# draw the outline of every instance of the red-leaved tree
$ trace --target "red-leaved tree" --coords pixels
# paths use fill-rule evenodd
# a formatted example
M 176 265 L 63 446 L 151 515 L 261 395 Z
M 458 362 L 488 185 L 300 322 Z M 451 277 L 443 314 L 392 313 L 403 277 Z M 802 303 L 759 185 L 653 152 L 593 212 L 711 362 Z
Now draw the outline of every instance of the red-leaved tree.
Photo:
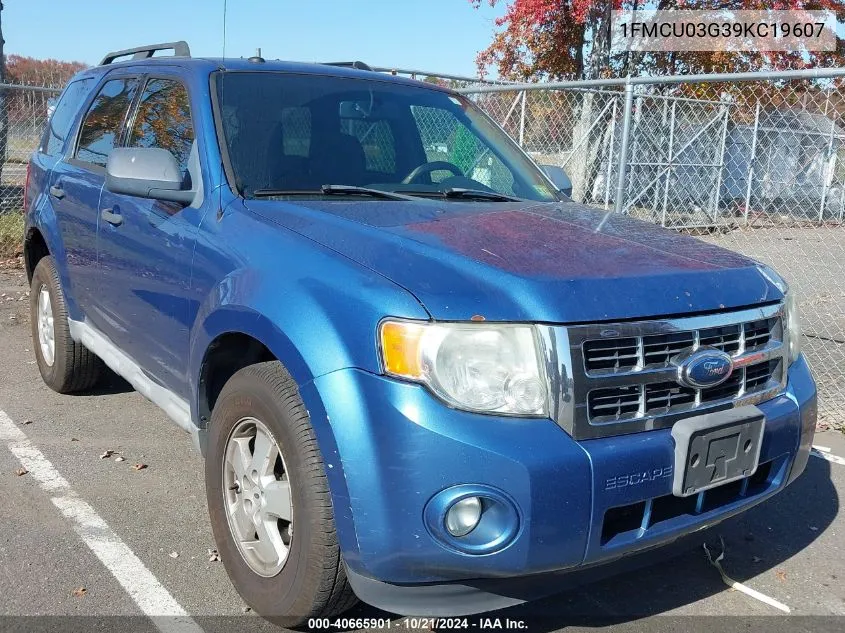
M 62 88 L 75 73 L 87 67 L 82 62 L 71 62 L 52 59 L 38 59 L 13 54 L 6 56 L 5 63 L 6 79 L 8 83 L 56 88 Z

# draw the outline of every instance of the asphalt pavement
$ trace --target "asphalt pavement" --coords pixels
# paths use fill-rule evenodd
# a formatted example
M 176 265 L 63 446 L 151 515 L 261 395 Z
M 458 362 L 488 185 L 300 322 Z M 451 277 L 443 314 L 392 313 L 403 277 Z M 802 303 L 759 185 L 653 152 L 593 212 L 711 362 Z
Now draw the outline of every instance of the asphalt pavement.
M 190 439 L 156 408 L 117 377 L 87 395 L 61 396 L 44 387 L 35 364 L 30 337 L 26 280 L 22 271 L 0 271 L 0 493 L 0 630 L 274 631 L 278 629 L 249 611 L 228 580 L 223 567 L 208 551 L 214 549 L 205 500 L 202 458 L 193 451 Z M 518 628 L 542 632 L 603 626 L 626 631 L 667 630 L 724 630 L 727 625 L 750 629 L 753 622 L 767 630 L 845 630 L 845 516 L 838 501 L 845 486 L 845 437 L 831 430 L 818 435 L 815 442 L 822 450 L 811 459 L 804 475 L 778 496 L 717 528 L 709 543 L 718 553 L 724 540 L 723 570 L 729 578 L 760 594 L 756 597 L 730 588 L 698 547 L 670 561 L 590 585 L 548 599 L 469 620 L 469 628 L 492 629 Z M 409 621 L 362 605 L 348 614 L 347 630 L 356 628 L 354 618 L 386 619 L 391 629 L 428 629 L 427 622 Z M 169 618 L 145 617 L 166 614 Z

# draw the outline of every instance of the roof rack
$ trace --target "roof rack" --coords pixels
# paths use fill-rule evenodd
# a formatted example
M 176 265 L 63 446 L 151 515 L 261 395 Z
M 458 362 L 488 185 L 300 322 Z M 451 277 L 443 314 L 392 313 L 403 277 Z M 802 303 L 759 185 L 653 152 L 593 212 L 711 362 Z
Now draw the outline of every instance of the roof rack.
M 345 67 L 362 70 L 371 71 L 373 70 L 369 65 L 361 61 L 350 61 L 346 62 L 325 62 L 322 64 L 341 67 Z
M 106 55 L 100 63 L 100 65 L 108 65 L 113 63 L 117 59 L 131 55 L 133 60 L 152 58 L 157 51 L 168 50 L 173 50 L 176 57 L 190 57 L 190 49 L 186 41 L 178 41 L 176 42 L 164 43 L 144 46 L 117 51 L 111 52 Z

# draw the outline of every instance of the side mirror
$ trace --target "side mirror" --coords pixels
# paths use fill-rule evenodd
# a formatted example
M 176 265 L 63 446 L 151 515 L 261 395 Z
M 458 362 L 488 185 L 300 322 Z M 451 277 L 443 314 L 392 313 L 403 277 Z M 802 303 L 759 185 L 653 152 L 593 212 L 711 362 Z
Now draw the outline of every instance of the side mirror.
M 180 167 L 176 159 L 169 151 L 159 148 L 115 148 L 107 158 L 105 188 L 114 193 L 138 197 L 189 204 L 194 198 L 197 192 L 183 189 L 183 178 Z
M 562 167 L 551 165 L 540 165 L 541 168 L 559 191 L 560 191 L 570 198 L 572 195 L 572 184 L 570 179 Z

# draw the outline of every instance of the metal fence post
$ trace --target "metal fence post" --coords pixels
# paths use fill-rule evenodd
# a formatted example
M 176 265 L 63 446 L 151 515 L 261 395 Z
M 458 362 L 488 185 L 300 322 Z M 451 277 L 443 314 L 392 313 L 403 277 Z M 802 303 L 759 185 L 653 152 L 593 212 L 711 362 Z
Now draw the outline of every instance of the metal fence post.
M 630 81 L 626 81 L 625 86 L 625 97 L 621 135 L 620 156 L 619 154 L 616 194 L 614 202 L 614 213 L 622 213 L 624 206 L 624 199 L 626 188 L 628 153 L 631 121 L 633 106 L 633 92 L 634 86 Z
M 515 109 L 520 100 L 520 94 L 518 94 L 516 98 L 513 102 L 507 113 L 503 119 L 499 123 L 502 128 L 504 128 L 510 118 L 511 115 Z
M 753 129 L 751 150 L 748 167 L 745 200 L 745 206 L 743 215 L 745 224 L 747 224 L 750 210 L 750 203 L 751 193 L 754 175 L 754 165 L 756 158 L 757 143 L 760 115 L 760 99 L 758 98 L 756 104 L 754 125 Z
M 721 107 L 724 113 L 724 118 L 720 146 L 720 161 L 718 167 L 715 189 L 713 196 L 713 221 L 716 222 L 719 214 L 719 204 L 721 200 L 721 190 L 723 173 L 725 166 L 725 153 L 726 147 L 727 131 L 730 114 L 730 104 L 727 103 Z
M 607 210 L 609 207 L 609 202 L 611 185 L 612 167 L 612 157 L 615 144 L 616 121 L 618 112 L 618 96 L 613 96 L 613 111 L 611 121 L 611 125 L 610 136 L 608 141 L 607 158 L 607 169 L 605 181 L 604 209 Z
M 668 203 L 669 187 L 672 174 L 674 137 L 676 117 L 677 100 L 672 102 L 669 130 L 669 138 L 667 171 L 665 181 L 661 221 L 661 226 L 666 227 L 666 220 L 668 208 Z
M 830 125 L 830 132 L 827 145 L 823 170 L 823 179 L 824 177 L 822 192 L 819 209 L 819 215 L 818 220 L 821 225 L 824 220 L 824 213 L 829 186 L 829 184 L 833 177 L 833 173 L 830 162 L 832 157 L 832 151 L 834 135 L 834 131 L 836 126 L 834 121 L 830 119 L 826 119 Z
M 526 111 L 527 91 L 523 91 L 522 95 L 521 114 L 519 132 L 519 143 L 520 147 L 524 150 L 524 135 L 525 129 Z

